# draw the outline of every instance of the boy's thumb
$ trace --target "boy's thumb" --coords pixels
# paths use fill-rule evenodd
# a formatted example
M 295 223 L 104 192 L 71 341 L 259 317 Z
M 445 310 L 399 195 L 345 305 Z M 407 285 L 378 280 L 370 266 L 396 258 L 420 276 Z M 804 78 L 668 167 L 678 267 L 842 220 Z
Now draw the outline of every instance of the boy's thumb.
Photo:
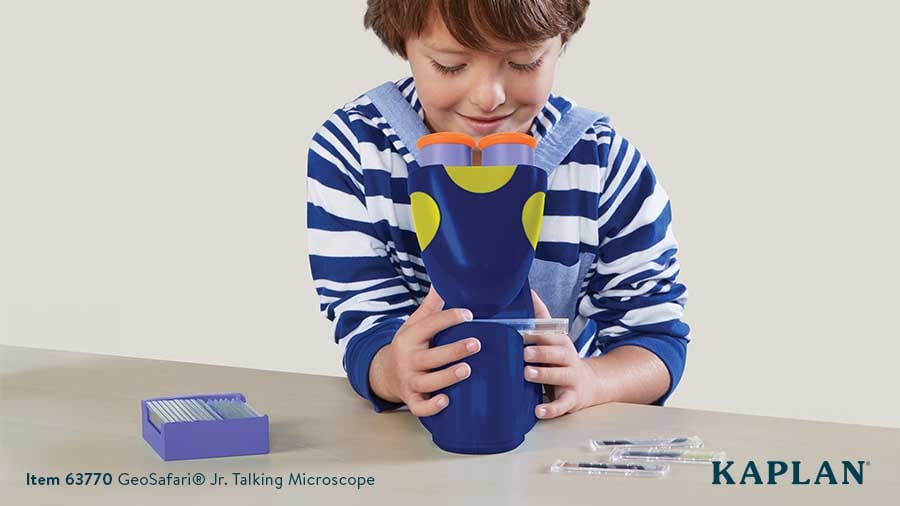
M 432 287 L 419 306 L 407 320 L 406 325 L 413 325 L 426 316 L 441 311 L 444 305 L 443 299 L 437 294 L 436 290 Z
M 545 303 L 541 300 L 536 291 L 532 289 L 531 291 L 535 316 L 535 318 L 540 319 L 548 319 L 552 318 L 549 310 Z
M 442 310 L 444 305 L 444 301 L 432 286 L 424 299 L 419 309 L 430 313 L 434 312 L 438 312 Z

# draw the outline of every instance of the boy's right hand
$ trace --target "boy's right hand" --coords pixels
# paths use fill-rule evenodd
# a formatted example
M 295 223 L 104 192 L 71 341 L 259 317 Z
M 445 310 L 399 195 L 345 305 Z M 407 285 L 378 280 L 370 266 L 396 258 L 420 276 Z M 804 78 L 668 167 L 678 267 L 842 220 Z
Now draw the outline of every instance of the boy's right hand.
M 369 373 L 370 386 L 376 395 L 388 401 L 405 403 L 412 414 L 419 417 L 430 416 L 439 412 L 449 404 L 449 398 L 445 393 L 431 397 L 431 393 L 466 379 L 471 373 L 469 365 L 464 363 L 432 372 L 431 371 L 474 354 L 480 350 L 480 341 L 473 337 L 431 349 L 430 342 L 434 335 L 445 329 L 472 319 L 472 312 L 466 309 L 456 309 L 442 310 L 444 302 L 432 287 L 419 307 L 399 329 L 390 344 L 381 348 L 374 357 Z

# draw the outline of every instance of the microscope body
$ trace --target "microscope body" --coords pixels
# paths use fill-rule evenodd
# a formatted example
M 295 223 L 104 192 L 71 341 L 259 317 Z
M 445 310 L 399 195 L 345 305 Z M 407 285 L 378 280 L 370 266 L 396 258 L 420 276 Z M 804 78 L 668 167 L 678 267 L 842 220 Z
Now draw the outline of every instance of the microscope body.
M 437 133 L 419 139 L 420 163 L 409 172 L 408 183 L 413 220 L 423 260 L 433 287 L 445 301 L 445 308 L 463 307 L 472 310 L 475 320 L 443 330 L 432 339 L 432 346 L 436 347 L 472 337 L 478 338 L 483 346 L 479 352 L 458 362 L 469 363 L 472 373 L 465 380 L 434 393 L 446 393 L 450 400 L 449 405 L 436 415 L 419 418 L 437 445 L 447 451 L 473 454 L 498 453 L 516 448 L 536 422 L 535 408 L 542 400 L 542 385 L 524 380 L 524 329 L 534 328 L 534 311 L 528 277 L 540 232 L 547 181 L 546 171 L 534 166 L 534 139 L 523 133 L 499 133 L 481 139 L 482 166 L 471 166 L 471 151 L 475 146 L 474 140 L 462 133 Z

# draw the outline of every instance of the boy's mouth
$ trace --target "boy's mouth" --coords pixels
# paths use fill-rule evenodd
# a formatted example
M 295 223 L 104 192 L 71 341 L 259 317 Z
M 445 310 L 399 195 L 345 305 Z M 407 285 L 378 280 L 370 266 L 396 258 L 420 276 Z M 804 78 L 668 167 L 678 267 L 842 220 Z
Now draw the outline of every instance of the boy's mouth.
M 459 114 L 472 131 L 473 132 L 482 135 L 493 133 L 499 129 L 503 122 L 513 115 L 511 114 L 502 116 L 476 117 Z

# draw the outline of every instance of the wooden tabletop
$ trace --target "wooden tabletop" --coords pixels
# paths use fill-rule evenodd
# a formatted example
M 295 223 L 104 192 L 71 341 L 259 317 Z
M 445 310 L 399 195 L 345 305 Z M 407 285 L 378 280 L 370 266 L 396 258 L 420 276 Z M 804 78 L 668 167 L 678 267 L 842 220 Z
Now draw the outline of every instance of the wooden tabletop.
M 3 346 L 0 350 L 0 397 L 1 503 L 6 504 L 202 504 L 334 503 L 397 504 L 560 504 L 813 504 L 891 504 L 900 494 L 900 429 L 828 423 L 673 408 L 612 403 L 536 424 L 520 447 L 504 454 L 476 456 L 450 454 L 435 447 L 423 426 L 407 411 L 378 414 L 353 392 L 344 378 Z M 243 392 L 255 409 L 270 416 L 270 453 L 266 455 L 164 462 L 141 437 L 140 400 L 155 396 L 233 392 Z M 801 461 L 800 482 L 810 478 L 810 485 L 791 485 L 791 470 L 772 485 L 713 485 L 711 465 L 674 465 L 666 478 L 626 478 L 552 474 L 548 466 L 557 458 L 592 459 L 603 457 L 590 451 L 588 439 L 656 435 L 699 435 L 707 448 L 724 450 L 734 463 L 729 472 L 738 482 L 751 459 L 766 481 L 768 460 Z M 374 483 L 368 486 L 287 485 L 290 474 L 306 478 L 352 476 L 373 477 Z M 205 485 L 121 485 L 120 477 L 148 477 L 204 475 Z M 64 485 L 68 473 L 111 473 L 111 485 Z M 843 485 L 842 460 L 864 461 L 864 483 Z M 823 461 L 833 464 L 838 485 L 813 484 Z M 60 478 L 61 485 L 26 485 L 27 475 Z M 261 485 L 237 485 L 233 472 L 252 480 L 254 472 Z M 208 485 L 217 472 L 229 485 Z M 282 478 L 282 488 L 277 490 L 276 476 Z

